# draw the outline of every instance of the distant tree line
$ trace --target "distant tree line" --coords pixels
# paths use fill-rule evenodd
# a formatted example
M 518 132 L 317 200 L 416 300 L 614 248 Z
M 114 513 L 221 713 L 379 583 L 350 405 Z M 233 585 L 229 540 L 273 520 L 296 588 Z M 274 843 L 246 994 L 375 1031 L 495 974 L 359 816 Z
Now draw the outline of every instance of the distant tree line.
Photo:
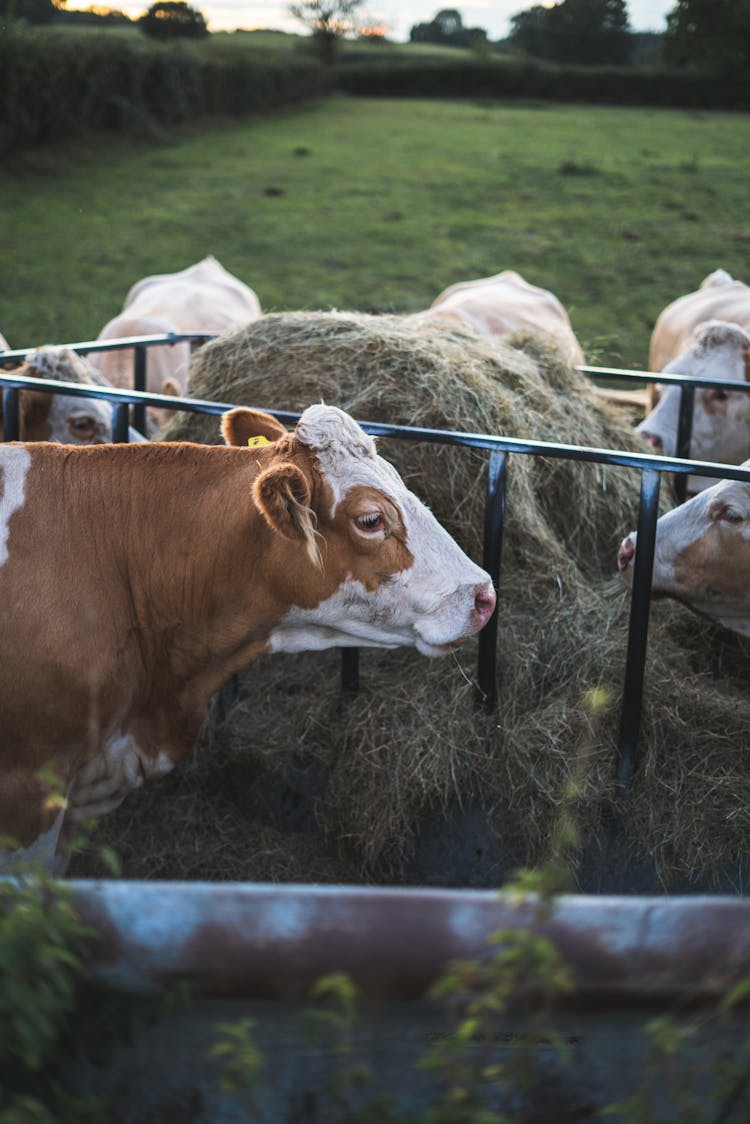
M 718 71 L 746 67 L 750 61 L 750 0 L 679 0 L 668 16 L 666 32 L 658 36 L 631 32 L 626 0 L 560 0 L 551 6 L 537 4 L 520 11 L 511 18 L 511 31 L 506 41 L 494 45 L 554 63 L 586 65 L 623 65 L 634 61 Z M 410 41 L 458 47 L 470 47 L 488 40 L 483 28 L 464 28 L 460 13 L 454 9 L 442 9 L 430 22 L 415 24 L 410 30 Z

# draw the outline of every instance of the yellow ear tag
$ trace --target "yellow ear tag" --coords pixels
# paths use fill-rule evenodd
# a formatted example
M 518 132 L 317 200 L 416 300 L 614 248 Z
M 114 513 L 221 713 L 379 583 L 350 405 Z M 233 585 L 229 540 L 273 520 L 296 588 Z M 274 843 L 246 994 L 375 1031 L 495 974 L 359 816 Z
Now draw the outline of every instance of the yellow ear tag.
M 247 444 L 251 447 L 256 447 L 261 446 L 268 445 L 272 443 L 264 436 L 256 436 L 254 437 L 248 438 Z

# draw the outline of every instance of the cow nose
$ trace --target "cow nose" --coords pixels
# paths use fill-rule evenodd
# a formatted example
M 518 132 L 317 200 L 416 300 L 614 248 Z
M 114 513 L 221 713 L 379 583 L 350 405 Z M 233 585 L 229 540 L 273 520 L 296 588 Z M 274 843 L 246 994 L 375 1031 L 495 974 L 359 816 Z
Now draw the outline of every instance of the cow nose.
M 655 434 L 645 431 L 641 431 L 641 435 L 649 446 L 653 449 L 654 453 L 661 453 L 663 450 L 663 443 L 662 438 Z
M 622 542 L 619 548 L 617 559 L 618 570 L 621 574 L 626 571 L 635 554 L 635 544 L 631 536 L 627 536 Z
M 485 586 L 475 588 L 474 609 L 483 625 L 488 621 L 494 610 L 496 603 L 496 595 L 494 590 Z

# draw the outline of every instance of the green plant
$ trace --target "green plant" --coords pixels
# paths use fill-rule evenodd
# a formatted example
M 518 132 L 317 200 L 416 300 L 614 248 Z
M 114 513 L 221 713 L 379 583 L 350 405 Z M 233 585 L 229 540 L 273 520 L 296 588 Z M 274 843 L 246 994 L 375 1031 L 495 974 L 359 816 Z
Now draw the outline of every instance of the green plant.
M 40 869 L 17 880 L 0 881 L 0 1121 L 4 1124 L 25 1124 L 32 1121 L 97 1121 L 102 1101 L 75 1096 L 66 1090 L 59 1067 L 59 1047 L 67 1040 L 78 1002 L 78 981 L 83 965 L 81 942 L 92 932 L 81 923 L 72 905 L 69 891 Z

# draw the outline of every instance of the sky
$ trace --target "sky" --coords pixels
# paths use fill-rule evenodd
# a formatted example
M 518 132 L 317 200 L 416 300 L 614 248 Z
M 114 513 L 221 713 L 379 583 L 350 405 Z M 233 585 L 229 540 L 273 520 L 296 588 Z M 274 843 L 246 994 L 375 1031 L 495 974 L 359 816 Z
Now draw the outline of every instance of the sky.
M 472 0 L 468 4 L 451 0 L 365 0 L 361 12 L 370 16 L 372 25 L 386 24 L 388 37 L 400 42 L 408 40 L 410 27 L 417 23 L 430 21 L 438 11 L 445 7 L 455 7 L 460 13 L 466 27 L 483 27 L 491 40 L 504 38 L 509 30 L 509 18 L 541 0 Z M 188 0 L 203 12 L 211 31 L 239 28 L 271 28 L 299 33 L 305 29 L 288 15 L 289 0 Z M 628 7 L 631 29 L 664 31 L 666 14 L 676 6 L 676 0 L 629 0 Z M 124 11 L 131 16 L 141 16 L 152 0 L 108 0 L 110 6 Z

